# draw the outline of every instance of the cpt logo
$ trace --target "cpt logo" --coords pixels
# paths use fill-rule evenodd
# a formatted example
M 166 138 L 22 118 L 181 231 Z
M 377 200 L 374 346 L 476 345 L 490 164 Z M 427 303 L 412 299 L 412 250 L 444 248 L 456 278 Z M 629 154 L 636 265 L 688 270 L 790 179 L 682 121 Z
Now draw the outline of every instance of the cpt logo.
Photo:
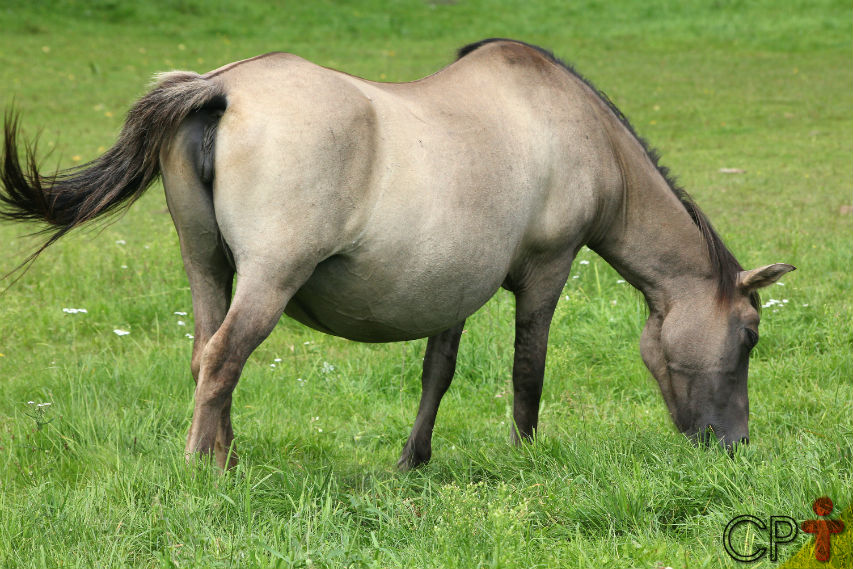
M 792 541 L 798 536 L 798 525 L 795 519 L 788 516 L 771 516 L 769 525 L 764 523 L 761 519 L 751 515 L 741 515 L 731 520 L 724 530 L 723 541 L 726 551 L 734 560 L 747 563 L 757 561 L 767 553 L 768 548 L 758 547 L 750 552 L 742 551 L 738 549 L 732 539 L 732 535 L 736 528 L 743 524 L 753 524 L 759 532 L 769 531 L 769 548 L 770 560 L 775 563 L 778 559 L 778 546 Z M 815 559 L 824 563 L 830 559 L 832 536 L 844 530 L 844 523 L 839 520 L 817 519 L 804 521 L 799 527 L 803 532 L 815 535 Z M 821 518 L 829 516 L 833 509 L 833 501 L 826 496 L 816 499 L 812 506 L 813 511 Z

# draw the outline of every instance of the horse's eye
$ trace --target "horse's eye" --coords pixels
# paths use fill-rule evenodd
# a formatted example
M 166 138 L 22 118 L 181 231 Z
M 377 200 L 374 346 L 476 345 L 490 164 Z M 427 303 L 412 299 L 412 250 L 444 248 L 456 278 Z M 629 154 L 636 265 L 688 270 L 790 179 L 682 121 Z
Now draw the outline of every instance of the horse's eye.
M 749 328 L 744 328 L 747 339 L 747 345 L 750 349 L 754 347 L 758 342 L 759 338 L 758 332 Z

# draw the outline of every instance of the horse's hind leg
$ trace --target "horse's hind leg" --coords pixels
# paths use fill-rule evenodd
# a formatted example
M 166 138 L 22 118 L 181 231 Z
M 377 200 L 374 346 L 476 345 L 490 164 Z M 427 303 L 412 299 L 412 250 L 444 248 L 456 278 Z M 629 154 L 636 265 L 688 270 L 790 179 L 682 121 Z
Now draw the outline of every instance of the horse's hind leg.
M 230 419 L 232 393 L 237 384 L 242 370 L 249 356 L 274 328 L 289 300 L 297 287 L 285 286 L 272 276 L 240 273 L 233 301 L 222 324 L 203 349 L 200 361 L 200 370 L 195 392 L 195 407 L 186 446 L 188 458 L 194 453 L 209 454 L 214 451 L 217 465 L 223 468 L 233 466 L 231 451 L 233 436 Z
M 198 233 L 187 231 L 180 235 L 182 255 L 191 290 L 193 314 L 195 322 L 191 363 L 191 370 L 194 381 L 198 383 L 203 349 L 221 325 L 230 306 L 234 271 L 228 261 L 218 233 Z M 185 230 L 188 224 L 184 224 Z
M 439 405 L 452 380 L 455 370 L 457 354 L 461 335 L 465 321 L 435 336 L 429 338 L 423 363 L 422 384 L 422 394 L 418 411 L 414 425 L 397 465 L 402 470 L 407 470 L 428 462 L 431 456 L 431 439 Z
M 185 252 L 184 262 L 190 284 L 195 324 L 191 365 L 192 375 L 197 387 L 200 379 L 203 355 L 212 338 L 220 328 L 229 309 L 234 272 L 223 256 L 212 255 L 204 265 L 190 260 Z M 228 449 L 233 439 L 233 433 L 230 421 L 230 397 L 226 408 L 223 412 L 223 420 L 217 437 L 218 445 Z M 237 462 L 237 456 L 232 452 L 227 467 L 234 467 Z M 188 249 L 183 243 L 187 239 L 182 239 L 182 250 Z M 220 466 L 225 466 L 223 461 Z
M 318 261 L 317 250 L 323 248 L 275 241 L 278 218 L 263 215 L 267 203 L 243 199 L 247 189 L 240 183 L 258 168 L 238 162 L 216 173 L 217 208 L 214 212 L 212 158 L 214 153 L 207 142 L 218 118 L 216 113 L 201 111 L 185 120 L 160 158 L 167 199 L 181 242 L 182 253 L 191 285 L 196 322 L 196 332 L 192 368 L 196 381 L 194 413 L 186 444 L 186 456 L 215 454 L 216 463 L 222 468 L 234 466 L 231 444 L 233 439 L 230 415 L 232 394 L 249 355 L 271 332 L 291 297 L 311 275 Z M 235 255 L 232 262 L 220 235 L 234 248 Z M 235 271 L 238 275 L 233 301 L 230 294 Z M 216 135 L 216 145 L 221 144 L 221 135 Z
M 201 180 L 199 164 L 202 133 L 212 119 L 203 113 L 197 113 L 186 120 L 178 130 L 172 142 L 161 155 L 161 167 L 168 206 L 180 239 L 181 252 L 192 295 L 193 315 L 195 322 L 191 369 L 198 395 L 200 382 L 203 378 L 202 361 L 205 353 L 217 351 L 208 349 L 212 339 L 223 324 L 230 307 L 233 281 L 235 272 L 223 243 L 215 215 L 210 183 Z M 211 415 L 203 410 L 194 414 L 203 419 L 195 423 L 197 433 L 204 431 L 208 434 L 187 443 L 187 449 L 208 452 L 216 448 L 217 461 L 221 467 L 230 466 L 236 465 L 236 456 L 232 453 L 228 456 L 233 435 L 230 419 L 230 389 L 227 396 L 222 399 L 217 419 L 211 422 Z M 236 383 L 236 379 L 216 380 L 216 373 L 208 373 L 201 393 L 207 392 L 214 383 Z
M 535 281 L 513 289 L 516 299 L 515 338 L 515 347 L 512 379 L 514 392 L 513 409 L 514 428 L 512 432 L 512 439 L 516 444 L 523 440 L 532 439 L 538 426 L 538 415 L 543 383 L 549 331 L 551 320 L 568 273 L 568 267 L 564 263 L 538 275 Z
M 234 271 L 226 254 L 216 221 L 210 184 L 203 181 L 199 174 L 198 160 L 201 155 L 201 140 L 203 133 L 211 118 L 203 113 L 197 113 L 186 120 L 178 130 L 172 142 L 161 156 L 161 167 L 168 206 L 180 239 L 181 252 L 192 295 L 193 315 L 195 323 L 191 368 L 194 381 L 198 382 L 201 358 L 204 347 L 222 323 L 230 304 Z

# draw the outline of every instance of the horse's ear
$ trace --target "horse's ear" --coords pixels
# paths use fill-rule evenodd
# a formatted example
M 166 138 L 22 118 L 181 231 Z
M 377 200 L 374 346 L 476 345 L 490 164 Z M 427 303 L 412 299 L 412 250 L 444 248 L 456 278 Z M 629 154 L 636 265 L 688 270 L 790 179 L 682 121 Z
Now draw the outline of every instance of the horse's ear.
M 737 279 L 737 284 L 738 288 L 745 292 L 750 292 L 770 285 L 774 283 L 787 273 L 796 269 L 795 267 L 789 264 L 781 263 L 777 263 L 746 271 L 739 271 Z

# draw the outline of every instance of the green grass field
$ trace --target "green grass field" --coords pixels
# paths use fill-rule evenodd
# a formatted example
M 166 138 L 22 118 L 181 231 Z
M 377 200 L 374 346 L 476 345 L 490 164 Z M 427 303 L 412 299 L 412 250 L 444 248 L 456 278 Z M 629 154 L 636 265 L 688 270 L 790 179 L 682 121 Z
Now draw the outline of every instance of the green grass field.
M 455 381 L 439 412 L 430 465 L 403 475 L 394 466 L 417 410 L 424 341 L 369 346 L 322 335 L 285 319 L 250 359 L 236 392 L 232 412 L 241 464 L 226 475 L 185 466 L 182 450 L 192 411 L 190 297 L 173 228 L 159 184 L 115 223 L 71 235 L 49 249 L 0 300 L 0 567 L 396 567 L 737 567 L 721 543 L 724 526 L 736 515 L 812 517 L 811 501 L 824 494 L 836 501 L 836 514 L 853 506 L 853 214 L 853 31 L 849 4 L 841 1 L 615 1 L 609 2 L 393 1 L 284 3 L 165 0 L 140 3 L 30 0 L 20 7 L 0 6 L 0 105 L 20 110 L 26 136 L 40 135 L 40 153 L 49 167 L 81 164 L 111 146 L 130 104 L 143 93 L 152 73 L 180 67 L 201 72 L 267 51 L 281 49 L 373 80 L 416 80 L 452 61 L 456 47 L 488 36 L 514 37 L 552 49 L 609 94 L 702 206 L 744 267 L 787 261 L 799 268 L 763 294 L 762 338 L 750 361 L 751 444 L 733 457 L 697 448 L 676 432 L 637 347 L 646 312 L 642 298 L 593 252 L 582 250 L 553 321 L 538 442 L 516 449 L 509 445 L 513 298 L 502 291 L 466 324 Z M 15 268 L 39 241 L 23 236 L 37 228 L 5 223 L 0 225 L 0 274 Z M 736 537 L 743 550 L 767 545 L 767 534 L 742 531 Z M 782 560 L 810 541 L 803 533 L 779 550 Z M 849 539 L 829 566 L 853 566 Z M 749 567 L 776 567 L 767 555 Z

